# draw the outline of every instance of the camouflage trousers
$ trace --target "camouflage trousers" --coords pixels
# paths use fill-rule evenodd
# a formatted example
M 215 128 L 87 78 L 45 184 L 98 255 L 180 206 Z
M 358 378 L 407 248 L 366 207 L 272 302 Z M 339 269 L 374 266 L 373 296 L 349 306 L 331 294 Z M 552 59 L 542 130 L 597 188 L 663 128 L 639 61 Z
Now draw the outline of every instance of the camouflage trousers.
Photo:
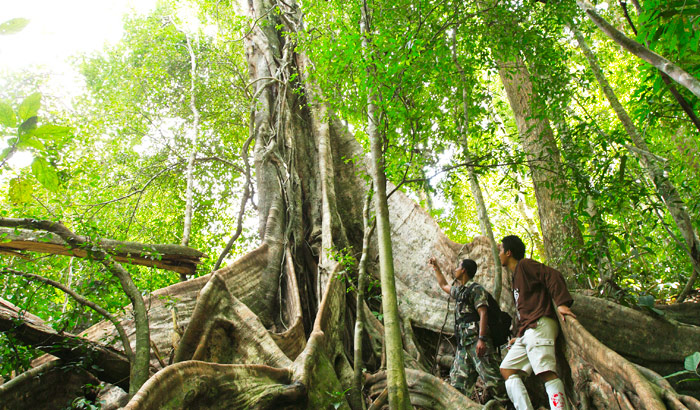
M 450 374 L 450 384 L 464 394 L 470 397 L 473 392 L 477 377 L 480 376 L 488 393 L 491 397 L 503 402 L 508 400 L 506 393 L 505 384 L 499 370 L 500 359 L 491 342 L 487 342 L 487 351 L 484 356 L 478 357 L 476 353 L 476 340 L 474 342 L 465 346 L 458 347 L 455 355 L 454 360 Z

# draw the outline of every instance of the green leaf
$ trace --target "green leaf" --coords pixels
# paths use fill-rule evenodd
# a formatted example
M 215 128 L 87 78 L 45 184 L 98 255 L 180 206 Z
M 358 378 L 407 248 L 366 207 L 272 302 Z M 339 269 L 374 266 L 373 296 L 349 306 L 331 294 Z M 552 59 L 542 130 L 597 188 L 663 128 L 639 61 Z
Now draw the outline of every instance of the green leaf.
M 55 170 L 44 158 L 38 157 L 33 161 L 32 166 L 32 172 L 40 183 L 48 189 L 52 191 L 57 190 L 59 182 L 57 174 Z
M 660 14 L 661 17 L 671 17 L 677 15 L 687 15 L 692 16 L 700 14 L 700 9 L 696 8 L 683 8 L 685 9 L 677 10 L 668 10 Z
M 664 33 L 665 31 L 665 26 L 661 25 L 663 26 L 658 27 L 653 36 L 650 42 L 650 46 L 656 45 L 655 44 Z
M 18 111 L 20 119 L 23 121 L 35 116 L 36 116 L 41 105 L 41 94 L 37 92 L 25 98 L 21 104 Z
M 31 200 L 31 196 L 33 191 L 33 187 L 31 181 L 24 179 L 17 178 L 10 180 L 9 188 L 9 197 L 11 202 L 15 204 L 23 204 L 27 203 Z
M 697 0 L 677 0 L 669 2 L 668 7 L 674 8 L 678 8 L 700 4 Z
M 623 253 L 626 253 L 627 251 L 627 244 L 620 238 L 615 235 L 611 235 L 610 238 L 617 243 L 620 249 Z
M 3 22 L 0 26 L 0 35 L 6 35 L 18 33 L 26 27 L 31 20 L 24 18 L 16 18 Z
M 644 295 L 646 296 L 640 296 L 639 299 L 638 303 L 640 306 L 653 308 L 655 305 L 655 300 L 653 296 L 649 295 Z
M 39 138 L 56 140 L 60 137 L 64 137 L 70 133 L 71 129 L 70 127 L 54 125 L 52 124 L 47 124 L 39 127 L 32 131 L 30 134 Z
M 38 117 L 37 116 L 33 116 L 27 119 L 20 125 L 19 130 L 20 135 L 28 133 L 36 128 L 36 126 L 38 121 Z
M 6 160 L 8 155 L 9 155 L 13 148 L 10 146 L 8 146 L 0 152 L 0 160 Z M 11 143 L 10 144 L 11 146 Z
M 689 371 L 693 372 L 697 372 L 698 367 L 700 364 L 700 352 L 696 352 L 686 357 L 684 363 L 684 368 Z
M 30 148 L 34 148 L 41 151 L 46 151 L 46 148 L 43 143 L 35 138 L 32 138 L 30 135 L 25 137 L 21 138 L 19 142 L 16 147 L 17 149 Z
M 10 104 L 4 101 L 0 101 L 0 124 L 9 127 L 15 127 L 17 121 L 13 110 Z
M 665 312 L 659 309 L 655 308 L 655 299 L 652 295 L 639 296 L 638 305 L 646 309 L 651 312 L 661 316 L 665 315 Z

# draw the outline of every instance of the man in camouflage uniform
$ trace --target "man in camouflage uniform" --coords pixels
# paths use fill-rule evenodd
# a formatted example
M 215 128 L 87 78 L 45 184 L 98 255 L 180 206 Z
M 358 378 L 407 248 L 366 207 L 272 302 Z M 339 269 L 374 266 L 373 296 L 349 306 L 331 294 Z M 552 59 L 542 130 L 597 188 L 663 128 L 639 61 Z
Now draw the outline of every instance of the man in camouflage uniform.
M 481 376 L 485 386 L 487 394 L 503 403 L 508 401 L 505 391 L 505 386 L 499 370 L 500 359 L 493 345 L 489 331 L 487 313 L 488 299 L 486 290 L 479 284 L 473 281 L 478 266 L 472 259 L 463 259 L 454 272 L 454 284 L 449 286 L 434 258 L 430 258 L 429 263 L 434 269 L 440 288 L 456 300 L 455 315 L 455 337 L 458 343 L 450 375 L 451 385 L 467 396 L 472 396 L 477 376 Z

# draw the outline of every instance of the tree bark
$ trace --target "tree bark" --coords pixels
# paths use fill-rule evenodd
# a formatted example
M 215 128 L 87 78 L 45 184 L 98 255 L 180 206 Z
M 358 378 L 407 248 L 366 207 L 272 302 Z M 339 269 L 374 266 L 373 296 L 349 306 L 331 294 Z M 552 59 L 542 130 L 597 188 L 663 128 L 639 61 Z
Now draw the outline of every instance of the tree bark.
M 356 317 L 355 322 L 354 345 L 353 364 L 354 368 L 353 383 L 356 390 L 361 393 L 363 389 L 363 339 L 365 335 L 365 324 L 366 320 L 364 307 L 365 303 L 365 296 L 368 283 L 368 274 L 367 270 L 369 254 L 370 240 L 375 228 L 375 224 L 370 222 L 371 190 L 368 191 L 363 210 L 364 232 L 363 238 L 362 253 L 358 267 L 358 275 L 356 295 Z
M 573 215 L 571 205 L 562 196 L 562 192 L 566 192 L 566 184 L 558 173 L 561 163 L 560 156 L 550 124 L 537 100 L 527 68 L 520 58 L 510 61 L 502 61 L 499 65 L 499 73 L 514 114 L 523 149 L 527 155 L 535 192 L 547 261 L 561 271 L 570 282 L 580 271 L 580 264 L 575 261 L 582 256 L 568 254 L 573 249 L 578 249 L 583 242 L 581 232 Z
M 526 203 L 526 197 L 521 193 L 517 193 L 518 197 L 518 210 L 525 222 L 525 229 L 529 234 L 533 249 L 536 248 L 539 254 L 544 256 L 546 254 L 540 232 L 533 218 L 534 212 Z

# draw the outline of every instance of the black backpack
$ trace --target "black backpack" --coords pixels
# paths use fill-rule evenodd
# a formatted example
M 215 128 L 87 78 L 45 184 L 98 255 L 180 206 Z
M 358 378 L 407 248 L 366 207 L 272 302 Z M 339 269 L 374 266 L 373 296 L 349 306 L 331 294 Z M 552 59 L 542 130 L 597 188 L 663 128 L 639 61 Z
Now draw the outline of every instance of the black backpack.
M 487 290 L 488 306 L 487 310 L 488 316 L 488 325 L 490 334 L 495 347 L 499 347 L 505 344 L 511 334 L 512 317 L 509 314 L 501 310 L 498 303 Z M 476 314 L 465 315 L 466 322 L 479 322 L 479 316 L 477 312 Z M 467 290 L 470 294 L 474 286 L 479 285 L 476 283 L 472 283 Z

